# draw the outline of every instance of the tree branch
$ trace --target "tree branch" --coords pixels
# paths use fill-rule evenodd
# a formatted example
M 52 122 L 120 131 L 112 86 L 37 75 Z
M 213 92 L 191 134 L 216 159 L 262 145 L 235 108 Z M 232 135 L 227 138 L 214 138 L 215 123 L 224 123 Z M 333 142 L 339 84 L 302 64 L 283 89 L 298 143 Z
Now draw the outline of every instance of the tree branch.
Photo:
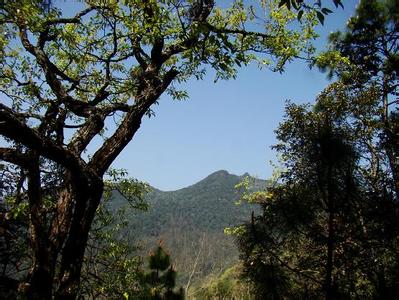
M 0 148 L 0 159 L 19 166 L 23 168 L 25 168 L 29 165 L 30 159 L 29 155 L 21 153 L 21 152 L 15 149 L 11 148 Z
M 93 156 L 92 160 L 90 161 L 89 166 L 96 170 L 98 174 L 104 174 L 114 160 L 130 141 L 141 125 L 141 120 L 150 107 L 160 96 L 167 88 L 173 80 L 177 76 L 178 72 L 175 68 L 171 68 L 163 77 L 162 80 L 155 74 L 153 69 L 149 65 L 149 69 L 141 76 L 140 92 L 135 104 L 128 111 L 121 124 L 115 132 L 102 146 Z
M 21 20 L 19 20 L 19 28 L 20 38 L 23 45 L 26 50 L 34 56 L 45 74 L 46 80 L 52 91 L 60 102 L 65 104 L 72 112 L 78 116 L 84 117 L 88 117 L 96 108 L 87 103 L 75 99 L 68 94 L 56 76 L 58 74 L 61 78 L 64 76 L 59 74 L 62 73 L 49 59 L 42 49 L 36 47 L 29 41 L 25 23 Z M 65 74 L 64 79 L 69 81 L 74 79 L 67 79 Z
M 64 149 L 64 148 L 55 144 L 49 139 L 38 134 L 35 129 L 30 128 L 18 118 L 18 114 L 4 105 L 0 103 L 0 134 L 18 143 L 20 143 L 29 148 L 38 151 L 40 154 L 74 172 L 80 173 L 85 171 L 84 165 L 85 165 L 84 161 L 77 157 L 69 151 Z

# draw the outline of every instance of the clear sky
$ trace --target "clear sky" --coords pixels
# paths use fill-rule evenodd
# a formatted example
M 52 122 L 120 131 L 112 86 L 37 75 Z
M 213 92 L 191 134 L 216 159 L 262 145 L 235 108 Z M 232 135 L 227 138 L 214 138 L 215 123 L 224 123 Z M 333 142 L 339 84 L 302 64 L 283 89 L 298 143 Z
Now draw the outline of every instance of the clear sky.
M 271 176 L 272 168 L 270 161 L 276 161 L 276 153 L 269 148 L 276 142 L 274 131 L 282 120 L 286 99 L 298 103 L 313 102 L 316 96 L 328 83 L 325 75 L 316 69 L 310 70 L 304 62 L 297 61 L 289 64 L 283 74 L 274 73 L 266 69 L 260 70 L 254 65 L 241 69 L 236 80 L 214 82 L 214 77 L 211 72 L 201 81 L 191 80 L 184 85 L 190 97 L 187 101 L 175 101 L 165 95 L 160 98 L 159 105 L 154 107 L 155 117 L 145 118 L 135 137 L 115 161 L 113 167 L 126 169 L 130 176 L 146 182 L 161 190 L 175 190 L 195 183 L 215 171 L 223 169 L 231 173 L 239 175 L 246 173 L 265 179 Z M 321 38 L 316 42 L 320 51 L 324 48 L 329 32 L 344 28 L 347 20 L 354 13 L 358 0 L 345 0 L 344 2 L 345 9 L 334 9 L 334 13 L 326 17 L 325 25 L 318 28 Z M 57 1 L 57 6 L 61 8 L 64 14 L 71 14 L 83 3 L 77 2 Z M 333 9 L 333 0 L 324 0 L 323 4 Z
M 261 178 L 271 177 L 272 168 L 269 162 L 276 159 L 276 153 L 269 148 L 276 142 L 274 131 L 283 118 L 285 101 L 289 99 L 295 102 L 313 102 L 317 94 L 329 84 L 326 75 L 315 69 L 311 70 L 303 62 L 294 62 L 288 66 L 285 73 L 281 74 L 266 70 L 258 70 L 256 65 L 241 69 L 236 80 L 213 82 L 212 73 L 201 81 L 191 80 L 185 86 L 190 96 L 188 100 L 180 102 L 171 100 L 168 96 L 162 96 L 158 106 L 153 107 L 157 116 L 144 119 L 141 127 L 134 138 L 114 163 L 113 167 L 126 168 L 131 176 L 144 181 L 161 190 L 174 190 L 193 184 L 215 171 L 222 169 L 234 174 L 240 175 L 246 172 Z M 329 32 L 344 28 L 347 20 L 353 13 L 358 2 L 357 0 L 344 1 L 345 10 L 338 9 L 326 18 L 324 27 L 317 28 L 322 36 L 317 44 L 322 48 Z M 333 6 L 332 1 L 322 1 L 327 5 Z

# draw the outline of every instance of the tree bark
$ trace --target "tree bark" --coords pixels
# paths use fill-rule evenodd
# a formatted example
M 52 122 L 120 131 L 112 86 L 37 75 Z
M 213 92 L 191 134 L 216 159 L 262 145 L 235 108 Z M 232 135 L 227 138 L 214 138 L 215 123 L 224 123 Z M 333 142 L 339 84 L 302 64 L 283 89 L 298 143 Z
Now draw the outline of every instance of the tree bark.
M 93 220 L 98 206 L 101 200 L 103 191 L 103 183 L 100 179 L 95 182 L 92 182 L 92 186 L 87 190 L 80 194 L 76 194 L 76 205 L 69 233 L 63 249 L 59 277 L 59 286 L 55 294 L 55 299 L 75 299 L 79 289 L 81 269 L 91 224 Z
M 327 254 L 326 269 L 325 286 L 326 300 L 330 300 L 334 299 L 333 290 L 333 279 L 332 275 L 333 269 L 333 265 L 335 230 L 335 203 L 334 190 L 332 182 L 333 178 L 332 166 L 328 165 L 330 166 L 326 166 L 327 170 L 327 176 L 326 180 L 327 182 L 327 186 L 325 192 L 325 201 L 327 204 L 328 221 L 327 228 L 328 231 L 327 236 Z
M 334 241 L 334 214 L 332 210 L 330 213 L 329 211 L 328 229 L 327 250 L 326 276 L 325 282 L 326 296 L 326 300 L 331 300 L 334 298 L 333 295 L 333 281 L 332 277 L 333 263 Z
M 398 154 L 395 150 L 395 146 L 399 148 L 399 137 L 393 133 L 392 128 L 391 121 L 389 115 L 389 101 L 388 97 L 389 93 L 389 87 L 387 76 L 385 73 L 383 76 L 382 91 L 382 95 L 383 111 L 382 120 L 384 127 L 385 141 L 384 145 L 384 149 L 388 158 L 389 166 L 392 172 L 393 184 L 395 191 L 396 197 L 399 198 L 399 165 L 396 157 Z
M 26 296 L 30 299 L 51 299 L 51 289 L 54 272 L 54 264 L 51 259 L 48 236 L 46 228 L 46 220 L 42 210 L 41 186 L 39 162 L 39 155 L 34 151 L 30 151 L 30 155 L 31 161 L 28 168 L 28 191 L 30 228 L 29 228 L 32 253 L 32 265 L 28 275 L 24 289 Z

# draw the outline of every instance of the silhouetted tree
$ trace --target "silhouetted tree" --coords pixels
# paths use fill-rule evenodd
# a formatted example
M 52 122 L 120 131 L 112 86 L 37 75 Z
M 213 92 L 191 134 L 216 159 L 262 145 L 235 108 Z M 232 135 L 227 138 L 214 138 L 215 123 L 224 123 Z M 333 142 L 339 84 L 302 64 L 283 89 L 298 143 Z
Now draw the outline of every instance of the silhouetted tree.
M 238 233 L 237 238 L 244 267 L 244 275 L 255 284 L 259 296 L 269 299 L 290 298 L 319 298 L 323 296 L 327 299 L 362 298 L 393 299 L 399 295 L 397 264 L 399 256 L 396 250 L 399 234 L 398 207 L 386 172 L 390 170 L 380 165 L 381 154 L 376 151 L 378 142 L 375 138 L 380 129 L 372 122 L 374 117 L 373 110 L 378 107 L 379 97 L 373 90 L 360 94 L 353 93 L 352 89 L 339 82 L 332 85 L 320 94 L 314 107 L 288 104 L 286 118 L 277 131 L 278 143 L 275 147 L 282 156 L 284 170 L 276 186 L 262 193 L 257 192 L 249 196 L 252 202 L 260 203 L 262 214 L 251 219 Z
M 338 75 L 347 85 L 351 85 L 358 90 L 367 89 L 373 87 L 377 89 L 380 99 L 380 110 L 376 116 L 380 118 L 382 131 L 380 136 L 381 142 L 381 147 L 386 153 L 396 192 L 399 197 L 399 152 L 395 149 L 399 142 L 399 136 L 394 133 L 395 122 L 390 117 L 390 113 L 399 107 L 398 97 L 399 73 L 399 0 L 361 0 L 357 8 L 355 15 L 348 20 L 346 30 L 330 34 L 330 43 L 331 51 L 337 51 L 343 56 L 349 59 L 350 67 L 340 68 L 331 65 L 331 61 L 322 63 L 322 67 L 330 68 L 330 71 Z

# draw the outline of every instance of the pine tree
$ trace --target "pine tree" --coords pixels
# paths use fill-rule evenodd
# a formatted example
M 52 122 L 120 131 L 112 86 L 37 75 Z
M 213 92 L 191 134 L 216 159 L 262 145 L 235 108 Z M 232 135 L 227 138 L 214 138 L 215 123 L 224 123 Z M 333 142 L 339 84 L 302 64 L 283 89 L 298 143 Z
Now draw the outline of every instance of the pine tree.
M 174 291 L 176 286 L 176 281 L 177 273 L 171 261 L 170 254 L 164 249 L 162 241 L 161 241 L 156 249 L 150 252 L 148 259 L 148 264 L 150 271 L 144 275 L 144 283 L 146 287 L 145 292 L 145 299 L 156 299 L 175 300 L 184 299 L 184 293 L 182 287 L 178 291 Z

